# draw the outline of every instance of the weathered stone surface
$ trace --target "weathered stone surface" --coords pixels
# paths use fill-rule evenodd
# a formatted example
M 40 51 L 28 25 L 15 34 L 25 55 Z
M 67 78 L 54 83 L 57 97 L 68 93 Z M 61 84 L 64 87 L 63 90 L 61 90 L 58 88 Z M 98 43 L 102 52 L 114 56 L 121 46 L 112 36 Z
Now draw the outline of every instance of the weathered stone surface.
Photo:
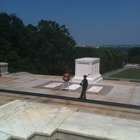
M 11 135 L 15 138 L 20 139 L 20 138 L 25 139 L 26 139 L 32 135 L 37 133 L 46 135 L 51 136 L 52 134 L 56 129 L 62 122 L 64 120 L 71 114 L 77 110 L 78 109 L 72 109 L 65 107 L 56 107 L 39 103 L 29 102 L 17 100 L 14 101 L 1 107 L 0 108 L 0 132 L 2 132 Z
M 7 140 L 11 138 L 17 139 L 36 140 L 46 140 L 51 138 L 51 140 L 59 139 L 64 140 L 69 140 L 73 139 L 80 140 L 91 140 L 102 139 L 125 140 L 139 140 L 140 136 L 140 121 L 123 119 L 121 118 L 112 117 L 86 113 L 78 112 L 76 108 L 59 107 L 38 103 L 16 100 L 5 105 L 0 107 L 0 138 L 3 140 Z
M 8 63 L 2 62 L 0 62 L 0 75 L 5 75 L 9 74 L 8 69 Z

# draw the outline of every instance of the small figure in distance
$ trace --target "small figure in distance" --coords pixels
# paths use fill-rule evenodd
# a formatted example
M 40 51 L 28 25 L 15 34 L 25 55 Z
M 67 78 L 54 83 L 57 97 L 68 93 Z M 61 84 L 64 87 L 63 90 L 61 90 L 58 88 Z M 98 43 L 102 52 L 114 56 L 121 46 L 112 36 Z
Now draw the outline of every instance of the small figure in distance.
M 87 75 L 83 75 L 83 79 L 84 78 L 80 84 L 82 87 L 82 91 L 80 96 L 79 99 L 83 99 L 86 100 L 86 92 L 88 85 L 88 80 L 86 79 L 87 77 Z

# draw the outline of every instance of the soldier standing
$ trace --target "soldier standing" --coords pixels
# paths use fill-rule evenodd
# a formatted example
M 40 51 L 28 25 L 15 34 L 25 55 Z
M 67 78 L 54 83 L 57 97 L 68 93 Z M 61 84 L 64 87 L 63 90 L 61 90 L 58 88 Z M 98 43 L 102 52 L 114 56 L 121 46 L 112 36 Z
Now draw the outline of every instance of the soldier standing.
M 82 90 L 81 94 L 79 98 L 81 99 L 85 99 L 86 101 L 86 92 L 88 85 L 88 80 L 86 79 L 87 77 L 87 75 L 83 75 L 83 79 L 84 78 L 80 84 L 82 86 Z

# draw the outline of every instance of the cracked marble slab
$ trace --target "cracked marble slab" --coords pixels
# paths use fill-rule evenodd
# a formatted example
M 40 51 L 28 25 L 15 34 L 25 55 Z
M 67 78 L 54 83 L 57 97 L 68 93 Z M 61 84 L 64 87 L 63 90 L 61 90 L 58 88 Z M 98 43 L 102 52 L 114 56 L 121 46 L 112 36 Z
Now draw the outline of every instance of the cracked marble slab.
M 6 140 L 11 139 L 11 135 L 10 135 L 0 132 L 0 140 Z
M 72 109 L 65 107 L 59 107 L 38 103 L 29 102 L 17 100 L 10 103 L 0 107 L 0 132 L 2 132 L 11 135 L 15 138 L 21 138 L 26 139 L 31 135 L 34 133 L 38 133 L 42 134 L 51 135 L 56 129 L 63 121 L 65 119 L 70 115 L 78 109 L 74 108 L 76 109 Z

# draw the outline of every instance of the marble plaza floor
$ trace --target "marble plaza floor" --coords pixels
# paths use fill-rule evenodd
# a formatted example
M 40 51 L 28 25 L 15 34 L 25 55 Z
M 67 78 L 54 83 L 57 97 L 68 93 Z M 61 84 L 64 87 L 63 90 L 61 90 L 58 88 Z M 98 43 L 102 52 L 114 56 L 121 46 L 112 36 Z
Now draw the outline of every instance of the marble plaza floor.
M 100 83 L 94 84 L 89 84 L 87 92 L 87 100 L 99 101 L 106 102 L 114 103 L 118 103 L 118 106 L 91 103 L 85 101 L 81 101 L 75 100 L 80 96 L 81 88 L 78 83 L 73 83 L 70 81 L 68 90 L 67 85 L 63 85 L 62 76 L 38 75 L 27 73 L 22 72 L 18 73 L 2 76 L 0 78 L 0 140 L 7 140 L 11 138 L 20 139 L 30 139 L 35 134 L 45 135 L 48 136 L 52 135 L 55 131 L 59 131 L 59 139 L 64 140 L 65 138 L 64 133 L 81 136 L 88 139 L 96 138 L 97 139 L 125 140 L 139 140 L 140 138 L 140 83 L 136 82 L 104 80 Z M 42 96 L 35 96 L 26 94 L 28 92 L 32 93 L 36 93 L 42 95 L 50 95 L 54 96 L 54 98 Z M 132 108 L 119 106 L 119 104 L 135 105 L 139 108 Z M 69 100 L 65 100 L 65 98 L 55 98 L 60 96 L 69 98 Z M 19 92 L 24 94 L 16 94 Z M 61 90 L 62 86 L 64 90 Z M 82 139 L 81 137 L 78 139 Z

